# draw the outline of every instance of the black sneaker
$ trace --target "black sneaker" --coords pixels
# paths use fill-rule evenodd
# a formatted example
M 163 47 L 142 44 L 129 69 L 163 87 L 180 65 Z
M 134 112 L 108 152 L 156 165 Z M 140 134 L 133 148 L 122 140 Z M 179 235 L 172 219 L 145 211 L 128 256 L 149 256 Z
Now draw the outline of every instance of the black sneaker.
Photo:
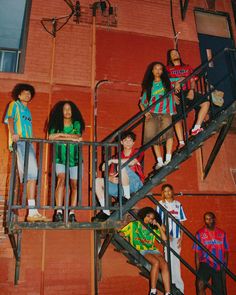
M 53 217 L 53 222 L 63 222 L 63 214 L 59 212 L 57 213 L 55 213 Z
M 106 214 L 102 211 L 100 211 L 96 216 L 92 217 L 92 221 L 95 222 L 101 222 L 106 221 L 109 217 L 110 216 Z
M 68 221 L 72 223 L 75 222 L 77 222 L 76 218 L 74 213 L 73 213 L 69 214 L 69 216 Z

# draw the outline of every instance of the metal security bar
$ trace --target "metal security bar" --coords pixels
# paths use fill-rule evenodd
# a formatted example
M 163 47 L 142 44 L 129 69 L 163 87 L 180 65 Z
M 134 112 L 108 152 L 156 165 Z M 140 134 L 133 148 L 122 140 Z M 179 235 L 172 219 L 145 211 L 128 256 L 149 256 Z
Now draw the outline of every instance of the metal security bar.
M 17 165 L 17 144 L 14 145 L 12 160 L 10 187 L 8 206 L 7 222 L 8 231 L 12 233 L 15 229 L 22 228 L 37 228 L 41 229 L 60 228 L 101 228 L 106 225 L 100 223 L 82 222 L 70 223 L 68 220 L 70 210 L 77 212 L 86 210 L 92 213 L 96 210 L 101 210 L 105 209 L 122 212 L 122 199 L 121 188 L 116 203 L 111 203 L 111 199 L 108 193 L 109 170 L 108 161 L 112 156 L 118 152 L 119 157 L 121 148 L 119 143 L 77 142 L 60 140 L 56 141 L 39 139 L 21 139 L 20 142 L 25 142 L 25 148 L 23 182 L 19 189 Z M 56 194 L 57 184 L 56 167 L 58 159 L 56 159 L 56 149 L 63 145 L 66 149 L 65 178 L 65 189 L 63 206 L 56 205 Z M 38 173 L 35 200 L 35 206 L 29 206 L 27 202 L 27 182 L 31 163 L 29 159 L 30 151 L 34 147 L 36 153 L 38 166 Z M 70 200 L 71 185 L 70 184 L 70 153 L 73 145 L 73 151 L 77 153 L 78 157 L 77 170 L 78 168 L 77 187 L 77 201 L 76 206 L 72 206 Z M 105 205 L 101 207 L 98 203 L 96 197 L 96 179 L 99 175 L 98 163 L 102 163 L 102 155 L 105 155 L 105 172 L 99 176 L 104 178 L 105 196 Z M 40 222 L 32 223 L 24 220 L 28 209 L 37 209 L 43 212 L 51 222 Z M 63 210 L 64 216 L 64 222 L 52 222 L 53 213 L 58 209 Z M 115 226 L 115 223 L 108 223 L 107 226 Z M 121 171 L 121 165 L 118 166 L 119 175 Z

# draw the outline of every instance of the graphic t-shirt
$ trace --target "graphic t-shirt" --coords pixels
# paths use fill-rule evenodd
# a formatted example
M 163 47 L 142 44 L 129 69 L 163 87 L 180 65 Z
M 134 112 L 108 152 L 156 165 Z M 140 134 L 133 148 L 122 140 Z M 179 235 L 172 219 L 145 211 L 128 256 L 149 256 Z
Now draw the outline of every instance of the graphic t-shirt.
M 32 126 L 32 118 L 31 113 L 28 107 L 22 104 L 23 103 L 19 100 L 15 101 L 13 101 L 9 104 L 6 115 L 4 119 L 4 123 L 8 125 L 8 119 L 11 118 L 13 119 L 14 133 L 15 134 L 19 135 L 20 138 L 31 138 L 33 137 Z M 9 148 L 12 152 L 12 140 L 11 135 L 9 130 Z
M 171 79 L 172 86 L 174 86 L 175 82 L 179 81 L 181 77 L 182 78 L 185 78 L 189 76 L 189 75 L 193 73 L 193 70 L 191 66 L 189 65 L 179 65 L 177 66 L 167 66 L 166 68 L 169 75 L 170 81 Z M 191 81 L 189 80 L 186 85 L 183 85 L 183 90 L 186 90 L 191 88 Z M 196 79 L 196 77 L 193 77 L 193 79 Z
M 158 82 L 153 81 L 153 84 L 151 92 L 151 97 L 149 101 L 148 101 L 146 92 L 145 91 L 143 95 L 140 99 L 141 104 L 146 108 L 154 103 L 166 94 L 162 81 Z M 168 114 L 172 115 L 176 113 L 175 103 L 174 102 L 173 95 L 171 95 L 167 97 L 166 96 L 164 100 L 154 106 L 153 107 L 150 111 L 151 113 L 160 114 Z
M 146 250 L 157 250 L 157 247 L 155 246 L 156 238 L 152 233 L 150 233 L 148 229 L 144 227 L 140 221 L 134 221 L 132 222 L 131 222 L 123 228 L 120 232 L 124 233 L 125 237 L 128 237 L 130 244 L 139 251 Z M 160 237 L 160 233 L 159 229 L 153 231 Z
M 209 230 L 205 227 L 204 227 L 197 231 L 196 236 L 197 240 L 203 244 L 206 248 L 222 262 L 226 262 L 224 260 L 224 256 L 225 252 L 229 251 L 229 248 L 226 233 L 222 230 L 216 227 L 214 231 Z M 201 249 L 201 247 L 196 244 L 193 244 L 193 249 L 199 253 L 199 258 L 200 262 L 206 263 L 211 267 L 216 270 L 220 270 L 220 265 L 215 262 L 214 261 L 205 251 Z
M 51 134 L 61 133 L 68 134 L 77 134 L 81 135 L 81 126 L 79 121 L 75 121 L 74 123 L 69 126 L 64 126 L 64 127 L 63 131 L 57 131 L 57 132 L 53 129 L 48 132 Z M 67 145 L 68 144 L 56 144 L 56 163 L 66 165 Z M 78 164 L 78 145 L 70 143 L 69 146 L 69 166 L 72 167 L 77 166 Z
M 179 221 L 182 222 L 186 220 L 187 220 L 182 206 L 181 203 L 175 200 L 173 202 L 169 202 L 165 201 L 166 202 L 160 201 L 160 203 L 161 205 Z M 169 229 L 170 235 L 174 238 L 179 238 L 180 236 L 180 227 L 170 218 L 168 218 L 169 225 Z M 165 220 L 163 219 L 165 218 L 164 213 L 160 207 L 158 205 L 157 208 L 157 212 L 160 214 L 163 224 Z

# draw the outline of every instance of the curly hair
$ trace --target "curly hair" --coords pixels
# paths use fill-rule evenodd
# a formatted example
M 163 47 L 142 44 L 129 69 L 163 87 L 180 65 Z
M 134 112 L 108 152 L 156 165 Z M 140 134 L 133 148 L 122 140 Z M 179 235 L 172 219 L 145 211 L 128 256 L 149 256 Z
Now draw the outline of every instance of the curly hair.
M 35 95 L 35 90 L 33 86 L 29 84 L 19 83 L 20 84 L 16 84 L 12 91 L 11 95 L 14 101 L 15 99 L 15 101 L 19 100 L 19 95 L 24 91 L 29 91 L 31 94 L 31 101 L 32 99 Z
M 47 125 L 46 123 L 46 128 L 49 133 L 52 129 L 56 132 L 62 132 L 64 129 L 64 121 L 63 108 L 65 104 L 69 104 L 71 108 L 72 114 L 72 123 L 76 122 L 74 121 L 79 121 L 80 123 L 81 129 L 81 133 L 83 132 L 85 128 L 85 124 L 84 120 L 80 111 L 75 104 L 71 101 L 63 100 L 65 101 L 59 101 L 53 108 L 50 113 L 49 119 Z
M 167 66 L 174 66 L 174 65 L 171 58 L 171 52 L 173 51 L 177 51 L 179 55 L 180 56 L 180 54 L 178 50 L 176 49 L 169 49 L 167 52 Z M 180 58 L 180 65 L 183 66 L 185 65 L 182 60 L 181 57 Z
M 145 217 L 149 214 L 153 214 L 156 221 L 161 225 L 162 225 L 162 221 L 160 216 L 157 212 L 156 210 L 155 210 L 151 207 L 145 207 L 143 208 L 138 211 L 138 215 L 140 218 L 141 219 L 144 221 Z
M 164 64 L 158 61 L 156 61 L 149 64 L 145 72 L 144 77 L 142 83 L 142 90 L 141 95 L 143 95 L 146 91 L 147 95 L 147 99 L 149 102 L 151 98 L 151 94 L 154 78 L 154 76 L 152 72 L 155 65 L 161 65 L 163 70 L 161 77 L 160 77 L 164 87 L 166 93 L 168 93 L 171 89 L 171 83 L 169 78 L 168 73 Z

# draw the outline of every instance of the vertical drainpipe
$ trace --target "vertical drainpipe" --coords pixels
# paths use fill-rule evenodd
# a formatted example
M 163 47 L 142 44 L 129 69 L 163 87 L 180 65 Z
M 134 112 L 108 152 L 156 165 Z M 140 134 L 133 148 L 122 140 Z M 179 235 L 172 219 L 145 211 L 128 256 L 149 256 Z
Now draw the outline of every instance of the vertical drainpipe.
M 54 35 L 52 39 L 52 48 L 51 61 L 50 70 L 49 91 L 49 97 L 48 104 L 47 117 L 48 119 L 50 113 L 52 101 L 53 84 L 54 70 L 55 59 L 56 39 L 56 35 Z M 41 269 L 41 276 L 40 291 L 40 295 L 44 295 L 44 280 L 45 262 L 46 242 L 46 232 L 47 231 L 43 230 L 42 243 L 42 248 Z M 42 199 L 43 205 L 45 205 L 47 193 L 48 193 L 48 168 L 49 162 L 48 164 L 49 147 L 48 143 L 45 148 L 45 156 L 44 177 L 44 187 L 43 194 L 44 198 Z M 56 26 L 56 24 L 53 25 Z

